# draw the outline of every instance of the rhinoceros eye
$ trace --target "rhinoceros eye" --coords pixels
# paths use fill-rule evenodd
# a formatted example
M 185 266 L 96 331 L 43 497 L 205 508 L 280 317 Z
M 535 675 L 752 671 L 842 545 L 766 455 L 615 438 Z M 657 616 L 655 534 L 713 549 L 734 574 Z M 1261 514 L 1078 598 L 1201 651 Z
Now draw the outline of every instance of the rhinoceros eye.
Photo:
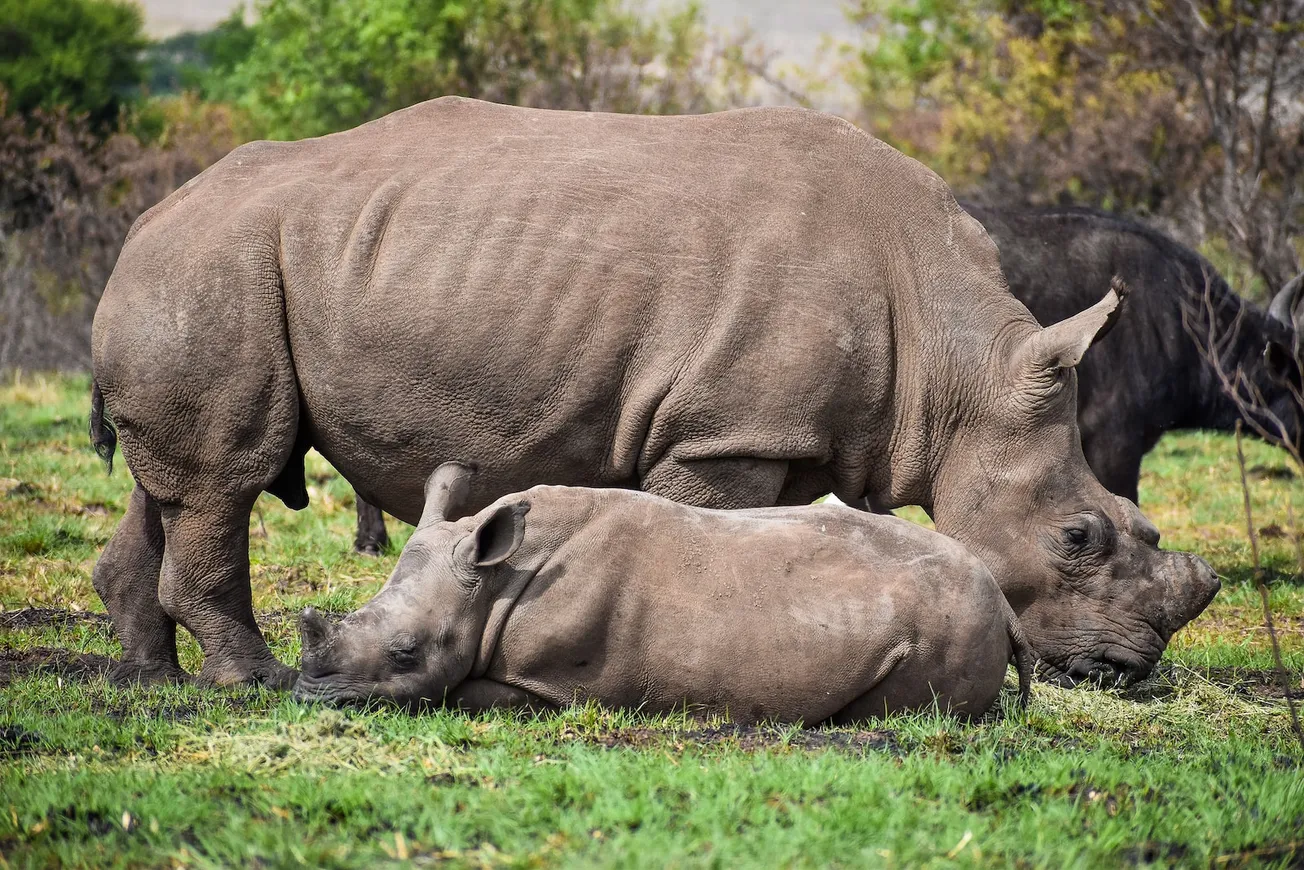
M 410 671 L 418 666 L 417 645 L 415 639 L 402 641 L 389 647 L 386 652 L 388 660 L 395 669 L 401 671 Z
M 1090 535 L 1087 529 L 1079 527 L 1071 527 L 1064 530 L 1063 534 L 1063 538 L 1066 544 L 1074 548 L 1078 548 L 1083 546 L 1090 540 Z

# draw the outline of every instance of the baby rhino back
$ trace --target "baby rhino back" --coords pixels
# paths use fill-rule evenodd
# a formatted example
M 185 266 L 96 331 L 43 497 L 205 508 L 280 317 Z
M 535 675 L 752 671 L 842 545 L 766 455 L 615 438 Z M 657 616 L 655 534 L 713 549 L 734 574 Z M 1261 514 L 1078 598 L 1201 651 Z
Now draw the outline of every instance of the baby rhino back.
M 560 706 L 592 698 L 608 705 L 661 712 L 686 706 L 744 721 L 838 721 L 939 704 L 965 714 L 980 715 L 995 701 L 1010 658 L 1012 614 L 986 568 L 957 542 L 895 518 L 864 514 L 842 507 L 775 508 L 744 511 L 704 511 L 638 492 L 542 487 L 529 491 L 530 519 L 519 556 L 539 567 L 506 616 L 484 676 L 526 690 Z

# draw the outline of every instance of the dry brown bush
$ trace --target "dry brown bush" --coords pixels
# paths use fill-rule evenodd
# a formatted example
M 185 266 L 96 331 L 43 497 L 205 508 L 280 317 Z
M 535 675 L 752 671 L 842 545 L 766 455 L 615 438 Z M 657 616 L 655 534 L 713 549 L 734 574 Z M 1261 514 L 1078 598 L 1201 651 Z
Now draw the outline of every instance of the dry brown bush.
M 0 101 L 0 369 L 81 369 L 89 366 L 91 320 L 97 303 L 127 233 L 137 216 L 229 150 L 239 137 L 231 115 L 220 109 L 180 100 L 168 109 L 168 134 L 158 142 L 146 145 L 125 131 L 103 138 L 94 136 L 86 119 L 63 112 L 40 112 L 27 116 L 4 112 Z

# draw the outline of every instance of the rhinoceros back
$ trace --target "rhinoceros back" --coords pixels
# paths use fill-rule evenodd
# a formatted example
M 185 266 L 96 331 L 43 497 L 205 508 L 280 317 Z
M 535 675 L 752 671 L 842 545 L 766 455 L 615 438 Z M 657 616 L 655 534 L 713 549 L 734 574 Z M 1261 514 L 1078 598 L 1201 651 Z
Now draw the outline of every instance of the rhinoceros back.
M 351 131 L 296 143 L 260 143 L 237 150 L 178 194 L 131 241 L 135 248 L 205 214 L 200 241 L 176 254 L 201 269 L 230 264 L 233 237 L 243 256 L 276 258 L 280 287 L 228 290 L 252 305 L 280 301 L 308 439 L 370 499 L 407 520 L 419 515 L 424 477 L 443 459 L 479 460 L 486 466 L 485 493 L 514 491 L 537 482 L 632 486 L 673 444 L 683 455 L 742 455 L 832 464 L 849 489 L 865 479 L 867 456 L 891 437 L 894 393 L 919 332 L 937 332 L 982 345 L 986 336 L 950 326 L 973 321 L 971 304 L 936 311 L 956 289 L 1001 289 L 993 248 L 933 173 L 840 120 L 801 110 L 759 109 L 696 117 L 663 118 L 538 111 L 446 98 L 414 106 Z

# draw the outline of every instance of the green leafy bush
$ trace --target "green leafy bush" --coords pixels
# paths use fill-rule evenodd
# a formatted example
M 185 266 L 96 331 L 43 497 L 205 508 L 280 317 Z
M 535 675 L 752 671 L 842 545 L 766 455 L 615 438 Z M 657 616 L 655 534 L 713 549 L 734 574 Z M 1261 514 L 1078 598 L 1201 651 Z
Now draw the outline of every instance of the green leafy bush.
M 712 46 L 700 8 L 694 4 L 656 16 L 644 17 L 613 0 L 349 0 L 263 0 L 256 5 L 250 52 L 228 69 L 217 69 L 203 84 L 205 93 L 245 108 L 266 137 L 297 138 L 345 129 L 422 100 L 452 93 L 532 106 L 650 112 L 695 112 L 742 100 L 747 90 L 737 46 Z
M 99 129 L 116 124 L 121 108 L 137 96 L 144 76 L 138 56 L 145 45 L 141 7 L 125 0 L 0 0 L 0 88 L 8 92 L 9 109 L 25 115 L 38 108 L 66 110 L 74 114 L 86 114 Z

